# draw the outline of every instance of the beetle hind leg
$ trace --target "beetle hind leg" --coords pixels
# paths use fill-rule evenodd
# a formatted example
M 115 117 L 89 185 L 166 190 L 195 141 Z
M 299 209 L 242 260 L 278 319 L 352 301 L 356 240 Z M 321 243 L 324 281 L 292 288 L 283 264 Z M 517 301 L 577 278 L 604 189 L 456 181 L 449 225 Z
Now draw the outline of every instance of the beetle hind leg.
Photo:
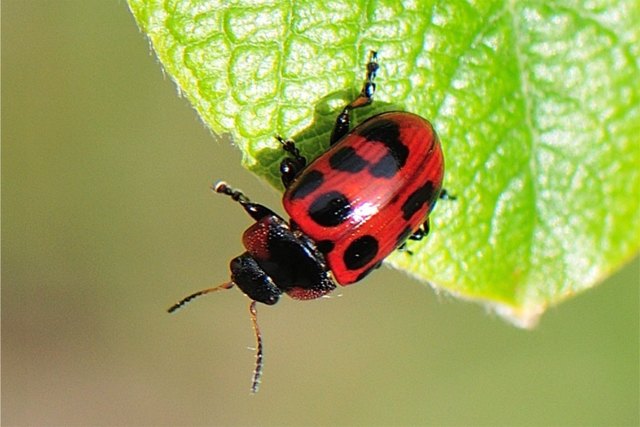
M 449 200 L 454 201 L 458 198 L 454 195 L 450 194 L 447 190 L 443 188 L 440 192 L 439 195 L 439 199 L 444 200 Z
M 377 74 L 379 67 L 377 60 L 377 52 L 371 50 L 366 68 L 366 77 L 360 93 L 357 98 L 347 105 L 338 116 L 331 135 L 330 144 L 334 144 L 349 132 L 350 122 L 350 110 L 368 105 L 372 102 L 376 87 L 374 80 Z

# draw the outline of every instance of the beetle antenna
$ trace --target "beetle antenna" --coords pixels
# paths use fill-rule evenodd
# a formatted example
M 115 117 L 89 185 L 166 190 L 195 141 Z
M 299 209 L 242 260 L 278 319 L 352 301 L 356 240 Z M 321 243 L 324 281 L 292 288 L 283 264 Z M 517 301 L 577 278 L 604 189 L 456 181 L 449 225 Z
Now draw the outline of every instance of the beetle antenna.
M 253 393 L 257 393 L 259 389 L 263 368 L 263 348 L 261 332 L 260 331 L 257 320 L 257 316 L 256 301 L 252 301 L 249 307 L 250 314 L 253 327 L 255 333 L 256 341 L 256 362 L 254 371 L 252 379 L 251 392 Z
M 234 282 L 226 282 L 216 287 L 204 289 L 189 295 L 179 301 L 168 309 L 168 313 L 172 313 L 178 310 L 191 301 L 196 298 L 216 291 L 229 289 L 234 286 Z

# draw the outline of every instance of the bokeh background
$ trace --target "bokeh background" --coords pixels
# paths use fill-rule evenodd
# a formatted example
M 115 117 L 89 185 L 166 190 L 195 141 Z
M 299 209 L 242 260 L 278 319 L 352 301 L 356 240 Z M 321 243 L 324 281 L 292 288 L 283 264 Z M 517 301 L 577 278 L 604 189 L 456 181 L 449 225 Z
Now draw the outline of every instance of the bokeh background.
M 334 298 L 300 303 L 285 298 L 275 307 L 260 307 L 260 320 L 266 347 L 264 381 L 259 395 L 248 393 L 255 355 L 247 347 L 254 345 L 245 296 L 235 290 L 206 297 L 173 317 L 164 312 L 168 305 L 189 292 L 227 280 L 229 260 L 242 251 L 239 238 L 250 220 L 236 205 L 209 192 L 210 182 L 223 177 L 257 200 L 280 210 L 279 195 L 240 167 L 240 155 L 223 136 L 212 136 L 161 69 L 123 1 L 79 0 L 4 0 L 2 10 L 2 426 L 79 425 L 639 425 L 639 298 L 640 264 L 636 259 L 600 286 L 550 310 L 535 331 L 518 330 L 474 305 L 443 296 L 395 271 L 383 268 L 363 283 L 339 291 Z

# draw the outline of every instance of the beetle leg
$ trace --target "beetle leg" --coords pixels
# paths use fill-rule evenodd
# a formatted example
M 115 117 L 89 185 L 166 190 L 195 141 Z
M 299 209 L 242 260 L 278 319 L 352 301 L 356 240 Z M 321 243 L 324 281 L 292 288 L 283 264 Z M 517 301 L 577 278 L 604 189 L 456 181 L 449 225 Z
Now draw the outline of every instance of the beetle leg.
M 412 234 L 412 235 L 408 237 L 408 239 L 416 241 L 419 241 L 423 239 L 426 235 L 425 231 L 421 227 Z
M 275 137 L 282 145 L 284 151 L 292 155 L 292 157 L 285 157 L 280 164 L 281 179 L 286 189 L 305 166 L 306 166 L 307 162 L 306 158 L 300 154 L 299 150 L 297 149 L 293 140 L 285 139 L 278 135 Z
M 225 181 L 219 181 L 212 186 L 212 190 L 217 193 L 226 195 L 230 197 L 241 204 L 245 210 L 254 220 L 258 221 L 265 217 L 271 215 L 280 218 L 278 215 L 268 208 L 260 204 L 251 202 L 249 198 L 240 191 L 231 187 Z
M 430 228 L 430 223 L 428 217 L 423 224 L 411 235 L 408 238 L 408 240 L 419 241 L 428 235 Z M 413 252 L 407 248 L 407 241 L 404 241 L 397 249 L 398 251 L 407 253 L 409 255 L 413 255 Z
M 445 200 L 455 200 L 458 198 L 454 195 L 451 195 L 445 188 L 441 189 L 439 196 L 440 199 Z
M 330 144 L 333 145 L 349 132 L 350 122 L 350 110 L 368 105 L 373 101 L 373 96 L 375 92 L 376 86 L 374 82 L 379 66 L 377 62 L 377 51 L 371 51 L 366 68 L 367 69 L 365 81 L 358 97 L 346 106 L 338 116 L 330 139 Z
M 413 256 L 414 252 L 409 249 L 406 241 L 403 243 L 397 248 L 398 252 L 406 253 L 407 254 L 411 256 Z
M 410 236 L 409 237 L 410 240 L 419 241 L 421 240 L 428 235 L 430 229 L 430 225 L 429 218 L 427 218 L 420 228 L 419 228 Z

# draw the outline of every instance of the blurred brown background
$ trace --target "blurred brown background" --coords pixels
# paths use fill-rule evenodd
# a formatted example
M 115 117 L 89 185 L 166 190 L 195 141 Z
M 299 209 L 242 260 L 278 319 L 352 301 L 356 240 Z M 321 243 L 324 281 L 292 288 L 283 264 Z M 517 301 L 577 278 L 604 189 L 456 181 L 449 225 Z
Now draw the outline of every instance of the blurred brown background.
M 211 181 L 223 177 L 257 200 L 280 210 L 279 195 L 239 166 L 240 156 L 224 139 L 211 135 L 164 75 L 123 1 L 76 1 L 8 0 L 2 4 L 2 425 L 585 425 L 638 425 L 639 421 L 639 264 L 637 259 L 601 286 L 549 311 L 536 331 L 519 331 L 474 305 L 442 297 L 400 273 L 383 268 L 363 283 L 339 291 L 342 297 L 300 303 L 285 298 L 275 307 L 259 307 L 266 348 L 264 382 L 259 395 L 249 395 L 254 343 L 245 298 L 236 290 L 210 296 L 172 317 L 164 313 L 167 306 L 188 292 L 225 281 L 229 259 L 241 252 L 240 235 L 250 221 L 233 202 L 208 192 Z

